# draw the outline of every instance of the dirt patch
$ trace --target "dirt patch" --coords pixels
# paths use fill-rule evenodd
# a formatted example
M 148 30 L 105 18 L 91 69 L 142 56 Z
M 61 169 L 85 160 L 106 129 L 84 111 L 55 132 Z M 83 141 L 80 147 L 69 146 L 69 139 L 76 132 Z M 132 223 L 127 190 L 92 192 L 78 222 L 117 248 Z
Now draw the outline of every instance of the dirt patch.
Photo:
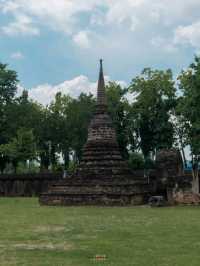
M 46 250 L 51 251 L 55 250 L 62 251 L 67 251 L 73 249 L 73 245 L 69 243 L 64 242 L 62 243 L 58 243 L 56 244 L 44 242 L 43 243 L 39 242 L 40 243 L 32 242 L 27 242 L 29 243 L 24 243 L 6 244 L 0 244 L 0 248 L 13 249 L 30 250 Z
M 42 233 L 57 232 L 61 232 L 66 230 L 66 227 L 62 226 L 55 226 L 51 225 L 53 226 L 37 226 L 36 229 L 35 227 L 33 231 L 37 233 Z
M 65 242 L 63 243 L 54 244 L 52 243 L 20 243 L 12 245 L 13 248 L 27 250 L 46 250 L 53 251 L 51 250 L 67 251 L 72 249 L 74 247 L 70 244 Z

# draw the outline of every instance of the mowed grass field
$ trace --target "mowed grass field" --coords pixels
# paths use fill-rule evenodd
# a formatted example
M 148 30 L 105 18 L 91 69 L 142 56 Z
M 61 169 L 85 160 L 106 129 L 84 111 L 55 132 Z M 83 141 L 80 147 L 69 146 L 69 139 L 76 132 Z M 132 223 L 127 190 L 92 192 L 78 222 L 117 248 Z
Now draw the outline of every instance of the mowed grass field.
M 160 208 L 138 207 L 42 207 L 38 204 L 37 198 L 0 198 L 0 266 L 14 265 L 25 266 L 72 266 L 108 265 L 119 266 L 129 266 L 133 265 L 142 266 L 200 266 L 200 207 L 174 207 Z M 96 258 L 96 254 L 101 256 Z

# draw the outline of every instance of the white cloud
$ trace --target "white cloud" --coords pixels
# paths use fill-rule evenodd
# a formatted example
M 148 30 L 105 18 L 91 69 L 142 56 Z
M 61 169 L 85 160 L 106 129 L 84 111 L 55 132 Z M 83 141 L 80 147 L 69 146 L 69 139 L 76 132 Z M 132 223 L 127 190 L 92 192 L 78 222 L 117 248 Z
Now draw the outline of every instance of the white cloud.
M 32 23 L 32 19 L 29 17 L 25 15 L 19 14 L 15 16 L 15 21 L 10 23 L 6 26 L 4 26 L 3 25 L 2 30 L 6 35 L 13 36 L 20 34 L 25 35 L 39 35 L 40 32 L 38 28 L 35 27 Z
M 21 96 L 24 89 L 21 85 L 18 85 L 16 96 L 18 97 Z
M 80 58 L 80 60 L 86 62 L 85 67 L 88 67 L 88 58 L 96 59 L 100 57 L 107 58 L 111 63 L 115 76 L 122 73 L 126 79 L 147 65 L 154 65 L 162 63 L 171 67 L 176 67 L 181 65 L 185 58 L 183 49 L 178 49 L 183 42 L 191 46 L 199 47 L 198 35 L 194 36 L 188 33 L 188 29 L 186 25 L 194 25 L 199 18 L 200 0 L 191 0 L 187 1 L 179 0 L 122 0 L 86 0 L 88 1 L 79 0 L 0 0 L 0 15 L 4 14 L 7 18 L 4 21 L 9 21 L 8 25 L 5 24 L 2 29 L 7 35 L 39 35 L 48 30 L 56 31 L 68 37 L 64 39 L 56 37 L 56 42 L 60 44 L 56 47 L 65 53 L 71 53 L 71 58 Z M 168 52 L 169 57 L 162 61 L 159 59 Z M 176 28 L 176 41 L 174 41 L 174 32 Z M 41 42 L 45 42 L 45 38 L 41 38 Z M 170 53 L 178 57 L 170 57 Z M 77 49 L 72 49 L 73 45 Z M 198 32 L 198 28 L 194 31 Z
M 24 58 L 24 55 L 19 51 L 15 52 L 10 55 L 11 60 L 12 59 L 20 60 Z
M 95 42 L 102 38 L 89 38 L 94 34 L 99 35 L 103 34 L 96 30 L 94 26 L 102 27 L 103 30 L 110 29 L 115 42 L 118 36 L 120 37 L 118 32 L 112 30 L 120 25 L 122 33 L 125 31 L 135 31 L 146 34 L 145 29 L 150 35 L 152 27 L 154 32 L 152 34 L 157 34 L 164 38 L 163 34 L 167 31 L 173 33 L 176 28 L 176 44 L 179 44 L 182 40 L 195 47 L 199 41 L 199 23 L 193 21 L 199 17 L 200 1 L 196 0 L 185 1 L 181 0 L 173 0 L 173 4 L 168 0 L 156 0 L 152 1 L 148 0 L 89 0 L 85 1 L 79 0 L 6 0 L 0 0 L 0 13 L 12 15 L 14 19 L 9 24 L 2 27 L 3 32 L 8 35 L 16 35 L 20 34 L 27 35 L 34 35 L 36 36 L 40 34 L 40 27 L 46 26 L 55 31 L 59 31 L 69 35 L 76 44 L 82 48 L 88 48 L 92 46 L 96 47 Z M 172 38 L 168 41 L 169 45 L 165 47 L 168 52 L 174 51 L 173 42 Z M 85 14 L 90 18 L 83 22 L 81 14 Z M 183 26 L 187 23 L 190 26 Z M 195 37 L 194 32 L 198 34 Z
M 164 38 L 160 36 L 155 36 L 157 37 L 152 38 L 150 42 L 151 42 L 152 46 L 154 46 L 156 48 L 162 49 L 164 51 L 168 53 L 172 53 L 177 51 L 177 47 L 175 45 L 170 39 Z
M 163 45 L 164 40 L 165 39 L 160 36 L 157 36 L 151 39 L 151 44 L 156 47 L 161 47 L 159 46 Z
M 94 26 L 92 25 L 99 26 L 103 26 L 105 23 L 105 12 L 104 12 L 100 10 L 95 10 L 97 11 L 93 13 L 93 11 L 90 18 L 90 25 Z
M 146 0 L 129 0 L 119 1 L 121 0 L 116 1 L 110 0 L 112 1 L 107 1 L 108 5 L 108 11 L 106 15 L 106 19 L 105 21 L 110 24 L 119 24 L 128 23 L 129 27 L 129 29 L 133 31 L 136 27 L 141 21 L 139 17 L 140 10 L 143 6 Z
M 1 3 L 0 8 L 3 13 L 13 14 L 14 16 L 19 15 L 25 15 L 44 24 L 48 25 L 53 29 L 57 31 L 62 31 L 71 34 L 77 32 L 77 28 L 80 31 L 81 22 L 80 13 L 88 13 L 90 17 L 89 23 L 105 24 L 110 24 L 114 25 L 128 23 L 130 30 L 135 30 L 136 26 L 145 24 L 148 26 L 150 22 L 161 23 L 167 25 L 171 25 L 176 21 L 183 20 L 188 17 L 200 8 L 200 0 L 192 0 L 183 2 L 182 0 L 174 0 L 172 5 L 168 0 L 156 0 L 152 1 L 148 0 L 100 0 L 89 0 L 85 1 L 79 0 L 42 0 L 38 1 L 34 0 L 6 0 Z M 105 12 L 101 12 L 103 8 Z
M 76 44 L 77 45 L 82 48 L 90 48 L 90 43 L 89 37 L 88 35 L 90 34 L 86 31 L 82 31 L 78 32 L 75 36 L 74 34 L 73 39 Z
M 200 48 L 200 21 L 198 21 L 190 25 L 184 26 L 180 26 L 175 30 L 175 34 L 174 41 L 176 44 L 188 44 L 194 47 L 199 48 Z
M 89 78 L 83 75 L 81 75 L 71 80 L 67 80 L 60 84 L 53 86 L 49 84 L 43 84 L 28 90 L 30 98 L 44 105 L 46 105 L 50 103 L 54 98 L 56 94 L 56 93 L 61 92 L 62 94 L 69 95 L 75 98 L 76 98 L 82 93 L 86 93 L 86 94 L 90 93 L 96 96 L 97 84 L 97 82 L 93 82 L 88 79 Z M 17 96 L 21 95 L 23 88 L 24 87 L 20 86 L 18 88 Z M 117 83 L 124 87 L 126 86 L 126 82 L 122 81 L 117 81 Z M 111 80 L 109 76 L 105 76 L 105 81 L 106 83 Z
M 98 1 L 94 0 L 81 1 L 77 0 L 44 0 L 36 1 L 38 0 L 8 0 L 4 1 L 0 7 L 4 14 L 11 14 L 15 17 L 20 15 L 21 16 L 25 15 L 31 18 L 41 24 L 47 25 L 51 28 L 56 31 L 61 31 L 66 33 L 71 34 L 77 22 L 80 12 L 87 12 L 91 11 L 94 7 L 98 5 Z
M 96 83 L 90 82 L 88 78 L 86 76 L 80 75 L 82 76 L 75 77 L 74 79 L 65 81 L 63 83 L 53 86 L 49 84 L 43 84 L 29 90 L 29 95 L 32 99 L 37 101 L 45 105 L 50 103 L 54 98 L 57 92 L 60 92 L 64 94 L 68 94 L 73 97 L 77 97 L 79 96 L 81 92 L 88 93 L 90 92 L 94 94 L 95 92 L 96 87 Z

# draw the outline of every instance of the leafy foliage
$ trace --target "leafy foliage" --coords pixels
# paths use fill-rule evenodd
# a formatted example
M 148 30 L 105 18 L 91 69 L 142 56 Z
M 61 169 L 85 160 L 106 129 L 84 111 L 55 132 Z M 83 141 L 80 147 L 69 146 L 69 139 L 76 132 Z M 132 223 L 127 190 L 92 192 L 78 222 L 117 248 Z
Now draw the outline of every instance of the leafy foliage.
M 134 153 L 130 153 L 129 160 L 129 164 L 130 168 L 134 169 L 132 170 L 140 169 L 144 169 L 145 165 L 145 163 L 143 155 L 140 153 L 136 153 L 136 152 Z
M 15 71 L 11 70 L 8 69 L 6 64 L 4 64 L 0 63 L 0 105 L 5 104 L 11 101 L 13 98 L 17 90 L 18 79 L 17 78 L 17 74 Z
M 132 105 L 133 111 L 135 115 L 135 121 L 138 133 L 140 140 L 140 146 L 145 158 L 149 157 L 151 153 L 155 154 L 158 149 L 165 148 L 171 148 L 173 143 L 173 127 L 170 121 L 170 111 L 175 105 L 175 91 L 174 82 L 172 78 L 172 74 L 171 70 L 163 71 L 147 68 L 143 70 L 140 76 L 138 76 L 132 80 L 129 90 L 134 94 L 135 100 Z
M 181 114 L 185 120 L 185 124 L 184 125 L 187 131 L 187 137 L 188 135 L 187 142 L 191 145 L 192 153 L 196 156 L 200 155 L 200 104 L 199 106 L 200 98 L 200 57 L 195 57 L 195 60 L 186 71 L 182 71 L 181 75 L 179 77 L 180 82 L 179 87 L 183 94 L 183 95 L 180 99 L 178 107 L 179 114 Z
M 36 147 L 34 137 L 32 132 L 33 131 L 22 128 L 17 131 L 17 136 L 14 138 L 7 144 L 0 145 L 0 153 L 1 153 L 6 157 L 8 157 L 13 164 L 15 171 L 17 166 L 19 162 L 26 162 L 26 160 L 33 160 L 36 156 Z
M 199 106 L 200 98 L 200 57 L 195 57 L 194 63 L 191 64 L 189 68 L 181 73 L 179 77 L 179 87 L 183 94 L 179 101 L 179 104 L 177 108 L 178 113 L 180 118 L 182 116 L 183 126 L 184 130 L 185 128 L 186 134 L 186 141 L 190 146 L 192 154 L 193 172 L 194 181 L 196 184 L 192 187 L 195 187 L 197 193 L 199 190 L 198 171 L 198 167 L 200 160 L 200 104 Z
M 152 167 L 156 152 L 160 149 L 179 146 L 185 159 L 184 150 L 186 146 L 190 144 L 194 163 L 198 164 L 200 152 L 200 126 L 199 122 L 200 112 L 199 104 L 200 96 L 200 58 L 196 57 L 194 63 L 179 75 L 179 88 L 182 93 L 178 98 L 175 94 L 177 90 L 171 70 L 154 70 L 146 67 L 139 76 L 135 77 L 127 88 L 122 88 L 117 82 L 109 82 L 106 87 L 108 111 L 113 121 L 121 153 L 124 159 L 128 160 L 133 169 Z M 43 106 L 31 100 L 28 95 L 28 91 L 24 90 L 21 96 L 15 97 L 18 81 L 16 72 L 9 69 L 7 65 L 0 64 L 0 171 L 4 172 L 6 165 L 12 163 L 15 169 L 20 164 L 26 165 L 26 161 L 34 159 L 39 163 L 41 171 L 64 169 L 70 171 L 74 170 L 81 159 L 83 147 L 87 138 L 87 130 L 95 108 L 96 100 L 91 94 L 87 95 L 82 93 L 77 99 L 58 93 L 48 106 Z
M 109 82 L 107 86 L 106 85 L 106 90 L 108 106 L 108 111 L 111 117 L 117 134 L 117 138 L 119 146 L 122 155 L 126 160 L 128 157 L 128 148 L 133 147 L 134 143 L 134 136 L 132 128 L 132 124 L 130 123 L 132 114 L 131 110 L 131 106 L 128 101 L 125 97 L 127 90 L 122 88 L 120 85 L 114 82 Z

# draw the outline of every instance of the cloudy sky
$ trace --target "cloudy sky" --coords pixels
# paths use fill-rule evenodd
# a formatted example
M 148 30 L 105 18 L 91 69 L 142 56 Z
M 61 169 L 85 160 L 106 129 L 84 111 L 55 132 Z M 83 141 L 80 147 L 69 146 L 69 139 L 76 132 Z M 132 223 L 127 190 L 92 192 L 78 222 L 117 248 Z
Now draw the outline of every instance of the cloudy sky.
M 98 73 L 98 59 L 103 57 L 105 73 L 112 80 L 119 80 L 128 84 L 135 75 L 139 74 L 144 67 L 163 68 L 161 69 L 172 68 L 175 76 L 192 61 L 195 53 L 199 53 L 200 47 L 200 0 L 90 0 L 0 0 L 0 61 L 8 64 L 18 72 L 22 87 L 29 88 L 31 97 L 45 104 L 49 102 L 58 90 L 76 96 L 82 91 L 86 92 L 90 91 L 94 92 Z

